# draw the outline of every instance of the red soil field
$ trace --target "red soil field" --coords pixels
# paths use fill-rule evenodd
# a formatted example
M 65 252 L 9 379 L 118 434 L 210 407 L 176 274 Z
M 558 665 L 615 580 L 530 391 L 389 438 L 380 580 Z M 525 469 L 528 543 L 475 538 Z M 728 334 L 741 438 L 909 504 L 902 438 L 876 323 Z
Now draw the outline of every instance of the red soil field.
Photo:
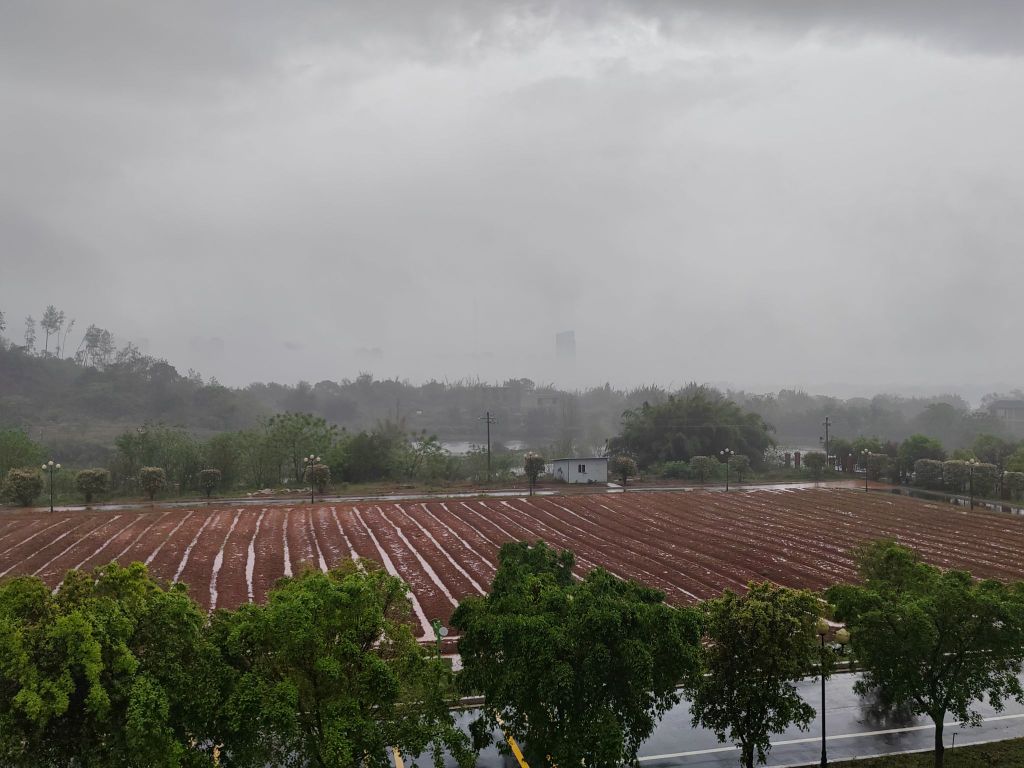
M 156 579 L 186 583 L 193 598 L 205 608 L 231 608 L 248 601 L 261 601 L 278 578 L 309 568 L 324 570 L 351 558 L 371 558 L 411 585 L 416 634 L 431 640 L 430 619 L 447 621 L 460 599 L 485 592 L 494 576 L 499 545 L 510 540 L 540 540 L 576 551 L 578 575 L 597 565 L 665 591 L 668 601 L 679 604 L 716 596 L 726 589 L 741 590 L 749 580 L 770 580 L 783 585 L 816 589 L 855 577 L 849 548 L 865 540 L 889 537 L 917 549 L 926 560 L 940 566 L 966 568 L 978 576 L 1009 580 L 1024 579 L 1024 518 L 996 512 L 964 509 L 887 494 L 838 489 L 654 492 L 338 505 L 314 505 L 68 512 L 0 512 L 0 578 L 33 573 L 55 588 L 69 568 L 90 568 L 110 562 L 146 562 Z

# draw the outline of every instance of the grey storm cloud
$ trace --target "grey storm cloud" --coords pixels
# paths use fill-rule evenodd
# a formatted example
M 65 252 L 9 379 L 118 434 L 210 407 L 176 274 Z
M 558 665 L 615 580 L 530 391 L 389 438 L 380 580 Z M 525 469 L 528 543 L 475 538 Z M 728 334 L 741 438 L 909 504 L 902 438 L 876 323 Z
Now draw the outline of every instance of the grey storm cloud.
M 1019 326 L 1017 295 L 1021 281 L 1024 98 L 1021 94 L 1024 5 L 1010 2 L 852 2 L 742 1 L 438 2 L 13 2 L 0 9 L 0 243 L 0 306 L 17 336 L 22 317 L 55 302 L 79 323 L 107 326 L 122 340 L 147 337 L 152 352 L 227 383 L 346 377 L 364 370 L 414 379 L 525 376 L 568 384 L 719 381 L 752 388 L 827 383 L 853 392 L 873 387 L 1019 385 L 1024 367 L 1007 356 L 1005 344 Z M 554 361 L 554 332 L 576 330 L 578 367 L 569 371 Z

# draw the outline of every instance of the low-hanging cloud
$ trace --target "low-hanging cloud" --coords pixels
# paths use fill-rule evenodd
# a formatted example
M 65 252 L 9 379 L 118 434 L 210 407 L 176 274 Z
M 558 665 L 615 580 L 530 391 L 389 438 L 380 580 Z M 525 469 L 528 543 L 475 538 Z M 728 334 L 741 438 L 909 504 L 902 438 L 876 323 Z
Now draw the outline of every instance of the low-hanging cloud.
M 0 117 L 5 127 L 0 185 L 0 304 L 14 326 L 49 302 L 127 337 L 147 336 L 155 353 L 228 383 L 349 377 L 368 366 L 380 375 L 562 378 L 564 383 L 716 380 L 747 387 L 846 382 L 850 387 L 1017 382 L 1024 370 L 1005 353 L 1013 332 L 1024 231 L 1019 215 L 1024 168 L 1017 149 L 1024 113 L 1019 87 L 1022 9 L 1013 3 L 577 2 L 468 3 L 444 0 L 436 3 L 23 3 L 5 7 L 0 28 Z M 575 373 L 554 365 L 554 332 L 574 328 L 579 352 Z

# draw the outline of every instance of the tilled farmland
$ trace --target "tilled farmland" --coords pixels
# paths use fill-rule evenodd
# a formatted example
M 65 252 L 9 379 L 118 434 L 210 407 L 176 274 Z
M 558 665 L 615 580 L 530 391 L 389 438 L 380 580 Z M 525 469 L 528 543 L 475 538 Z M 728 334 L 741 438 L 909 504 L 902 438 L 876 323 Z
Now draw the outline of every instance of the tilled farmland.
M 788 586 L 819 588 L 855 577 L 849 548 L 868 539 L 893 538 L 918 550 L 926 560 L 940 566 L 966 568 L 978 576 L 1009 580 L 1024 579 L 1024 518 L 980 510 L 971 511 L 887 494 L 831 489 L 804 489 L 737 492 L 674 492 L 582 495 L 339 505 L 313 505 L 39 513 L 0 512 L 0 578 L 32 573 L 55 588 L 69 568 L 90 568 L 112 562 L 145 562 L 158 580 L 186 583 L 194 600 L 211 610 L 262 600 L 278 578 L 309 568 L 325 570 L 346 559 L 369 557 L 411 585 L 417 634 L 431 638 L 430 618 L 446 620 L 462 597 L 485 593 L 494 575 L 499 546 L 506 541 L 540 539 L 575 551 L 579 575 L 596 565 L 663 590 L 671 602 L 684 603 L 715 596 L 725 589 L 741 590 L 749 580 L 769 580 Z

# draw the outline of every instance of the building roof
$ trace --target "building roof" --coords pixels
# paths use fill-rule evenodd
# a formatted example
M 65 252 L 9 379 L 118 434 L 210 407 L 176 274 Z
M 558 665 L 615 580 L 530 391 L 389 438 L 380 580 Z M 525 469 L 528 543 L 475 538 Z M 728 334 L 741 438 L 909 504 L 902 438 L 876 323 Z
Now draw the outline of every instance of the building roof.
M 551 462 L 570 461 L 607 461 L 609 457 L 569 457 L 567 458 L 562 458 L 552 459 Z

